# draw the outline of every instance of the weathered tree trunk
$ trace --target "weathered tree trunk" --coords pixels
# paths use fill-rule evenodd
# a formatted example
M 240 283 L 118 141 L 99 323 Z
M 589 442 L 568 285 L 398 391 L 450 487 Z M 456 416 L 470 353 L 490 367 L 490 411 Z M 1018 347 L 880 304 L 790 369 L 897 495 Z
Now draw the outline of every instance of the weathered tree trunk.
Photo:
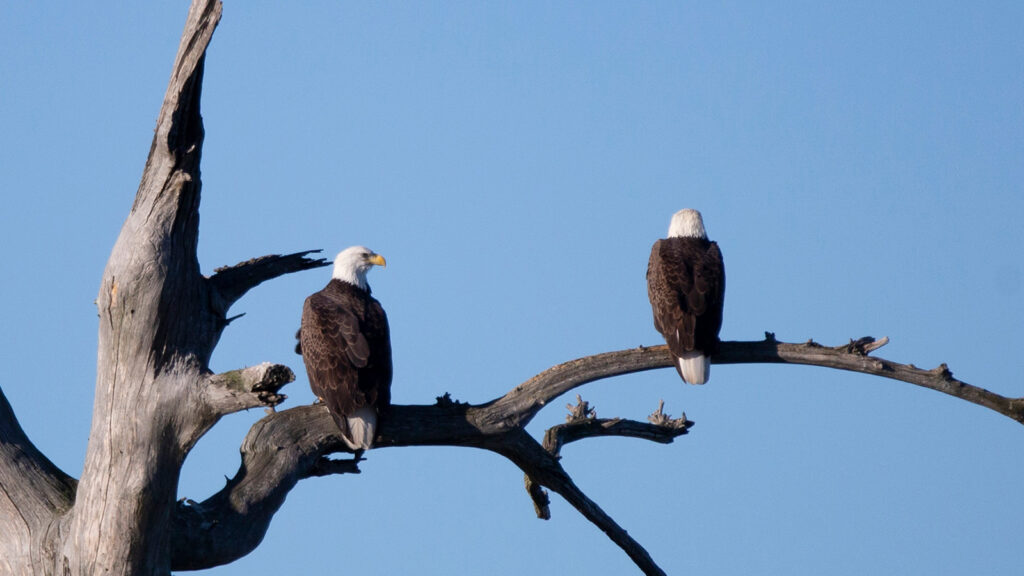
M 202 427 L 201 402 L 196 401 L 207 372 L 207 361 L 223 327 L 225 310 L 217 303 L 195 259 L 198 236 L 198 207 L 201 187 L 199 165 L 204 134 L 200 106 L 204 52 L 222 12 L 219 2 L 195 3 L 190 11 L 139 190 L 105 268 L 97 302 L 100 317 L 96 393 L 87 456 L 59 559 L 60 570 L 74 574 L 169 574 L 170 515 L 176 495 L 180 466 Z
M 282 400 L 275 389 L 294 378 L 286 368 L 262 366 L 224 376 L 212 375 L 207 364 L 227 320 L 227 309 L 250 288 L 274 276 L 322 265 L 323 261 L 306 259 L 303 254 L 264 257 L 221 270 L 211 278 L 202 276 L 197 258 L 200 191 L 200 162 L 204 131 L 199 109 L 205 52 L 222 12 L 218 0 L 195 0 L 191 7 L 136 198 L 106 265 L 97 302 L 100 317 L 96 393 L 88 452 L 73 507 L 61 525 L 61 544 L 55 557 L 41 559 L 61 574 L 168 574 L 172 567 L 173 512 L 181 464 L 197 440 L 225 414 L 259 405 L 274 406 Z
M 191 446 L 224 414 L 255 404 L 273 405 L 281 400 L 269 387 L 255 392 L 252 380 L 213 378 L 207 362 L 226 323 L 226 310 L 247 288 L 281 271 L 268 271 L 266 259 L 228 270 L 226 276 L 202 277 L 197 259 L 198 209 L 201 187 L 199 167 L 204 133 L 199 109 L 205 50 L 221 15 L 221 4 L 214 0 L 197 0 L 191 7 L 137 195 L 105 268 L 98 297 L 99 323 L 96 390 L 91 431 L 82 477 L 77 483 L 55 468 L 25 437 L 5 400 L 0 407 L 4 438 L 0 480 L 7 496 L 2 508 L 5 518 L 21 516 L 2 537 L 3 571 L 15 574 L 168 574 L 171 569 L 172 518 L 180 469 Z M 296 267 L 293 257 L 277 258 L 299 269 L 320 263 L 308 260 Z M 239 269 L 257 270 L 255 274 L 239 274 Z

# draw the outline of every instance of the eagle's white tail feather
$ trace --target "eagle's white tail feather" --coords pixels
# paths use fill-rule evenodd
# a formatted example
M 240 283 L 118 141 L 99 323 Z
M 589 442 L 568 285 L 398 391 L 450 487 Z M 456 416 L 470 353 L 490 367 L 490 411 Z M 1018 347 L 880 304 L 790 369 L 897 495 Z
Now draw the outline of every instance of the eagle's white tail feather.
M 346 418 L 350 438 L 346 439 L 350 442 L 350 447 L 354 450 L 367 450 L 371 448 L 375 437 L 375 433 L 377 425 L 377 415 L 376 410 L 372 407 L 364 407 L 359 409 L 353 414 Z
M 710 372 L 710 359 L 702 353 L 698 351 L 685 352 L 681 357 L 677 358 L 678 367 L 684 381 L 690 384 L 704 384 L 708 381 Z

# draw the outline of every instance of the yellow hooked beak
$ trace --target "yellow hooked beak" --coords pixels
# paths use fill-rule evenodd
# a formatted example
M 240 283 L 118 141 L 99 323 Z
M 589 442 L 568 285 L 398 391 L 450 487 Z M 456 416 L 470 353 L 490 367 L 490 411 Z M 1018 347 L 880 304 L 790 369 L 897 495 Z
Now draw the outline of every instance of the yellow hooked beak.
M 386 267 L 386 261 L 383 256 L 375 253 L 369 257 L 368 261 L 373 264 L 383 267 Z

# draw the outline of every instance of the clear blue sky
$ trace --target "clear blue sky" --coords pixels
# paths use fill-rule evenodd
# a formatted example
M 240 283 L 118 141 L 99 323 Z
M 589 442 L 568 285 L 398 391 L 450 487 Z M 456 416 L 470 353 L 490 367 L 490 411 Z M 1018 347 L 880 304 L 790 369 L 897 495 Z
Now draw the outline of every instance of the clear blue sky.
M 584 355 L 657 342 L 643 281 L 649 248 L 679 207 L 699 208 L 729 270 L 723 339 L 760 339 L 768 329 L 784 340 L 838 344 L 866 334 L 893 340 L 879 355 L 929 368 L 946 361 L 958 378 L 1009 396 L 1024 396 L 1022 226 L 1024 198 L 1024 5 L 1018 2 L 826 3 L 542 2 L 372 3 L 228 1 L 207 58 L 203 108 L 206 127 L 200 257 L 204 270 L 269 253 L 364 244 L 386 255 L 390 266 L 369 276 L 391 319 L 395 359 L 394 400 L 427 404 L 446 391 L 462 401 L 486 402 L 552 364 Z M 563 463 L 580 485 L 672 574 L 1015 574 L 1019 569 L 1024 473 L 1024 427 L 990 411 L 908 384 L 816 368 L 752 365 L 715 367 L 706 387 L 684 387 L 670 369 L 605 381 L 581 389 L 601 417 L 645 418 L 663 397 L 670 414 L 685 411 L 696 427 L 670 447 L 623 439 L 592 440 L 565 448 Z M 97 294 L 101 271 L 137 188 L 186 12 L 186 1 L 111 4 L 7 2 L 0 10 L 0 241 L 6 250 L 0 292 L 5 392 L 30 436 L 60 467 L 77 477 L 84 459 L 94 386 Z M 406 447 L 371 452 L 361 475 L 305 481 L 292 493 L 257 552 L 212 574 L 351 573 L 636 574 L 623 553 L 556 496 L 549 523 L 535 519 L 518 470 L 490 452 Z M 326 270 L 279 279 L 254 290 L 232 310 L 247 313 L 227 330 L 211 362 L 217 371 L 268 361 L 290 364 L 298 374 L 285 407 L 312 402 L 300 359 L 291 352 L 302 299 L 326 283 Z M 186 464 L 179 495 L 200 500 L 219 488 L 238 466 L 238 445 L 260 410 L 229 417 L 202 441 Z M 536 435 L 564 418 L 561 399 L 531 424 Z

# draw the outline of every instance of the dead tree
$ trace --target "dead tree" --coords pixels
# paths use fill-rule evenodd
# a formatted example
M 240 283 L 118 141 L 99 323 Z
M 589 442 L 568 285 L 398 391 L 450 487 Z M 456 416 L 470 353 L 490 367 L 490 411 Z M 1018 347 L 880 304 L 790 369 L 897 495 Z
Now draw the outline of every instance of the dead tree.
M 346 449 L 325 406 L 302 406 L 272 413 L 255 423 L 243 441 L 241 468 L 222 490 L 201 503 L 175 501 L 181 465 L 194 445 L 222 416 L 254 407 L 276 407 L 284 398 L 278 391 L 295 377 L 287 366 L 266 364 L 215 375 L 207 365 L 222 332 L 230 323 L 229 309 L 249 290 L 274 277 L 326 265 L 309 252 L 259 257 L 203 276 L 197 259 L 201 154 L 204 135 L 200 104 L 205 52 L 222 12 L 219 0 L 193 0 L 139 189 L 106 267 L 97 300 L 99 315 L 99 348 L 92 426 L 84 467 L 78 480 L 60 470 L 24 435 L 6 398 L 0 393 L 0 543 L 0 574 L 165 575 L 172 570 L 200 569 L 230 563 L 255 549 L 290 490 L 305 478 L 355 471 L 355 462 L 327 458 Z M 559 462 L 560 447 L 566 443 L 596 436 L 626 436 L 666 443 L 687 432 L 691 422 L 667 417 L 659 410 L 646 422 L 596 418 L 582 399 L 573 407 L 567 423 L 549 429 L 542 444 L 525 432 L 525 426 L 543 408 L 563 394 L 594 380 L 672 365 L 664 345 L 611 352 L 573 360 L 548 369 L 496 399 L 480 404 L 457 403 L 443 395 L 435 405 L 397 406 L 380 427 L 377 447 L 438 445 L 480 447 L 504 456 L 525 472 L 528 492 L 540 517 L 548 517 L 546 489 L 555 492 L 606 533 L 647 574 L 663 574 L 648 553 L 575 485 Z M 925 386 L 984 406 L 1024 423 L 1024 399 L 1006 398 L 955 379 L 945 365 L 926 371 L 870 355 L 887 341 L 865 338 L 837 347 L 780 343 L 769 334 L 762 342 L 724 342 L 715 363 L 798 363 L 862 372 Z

